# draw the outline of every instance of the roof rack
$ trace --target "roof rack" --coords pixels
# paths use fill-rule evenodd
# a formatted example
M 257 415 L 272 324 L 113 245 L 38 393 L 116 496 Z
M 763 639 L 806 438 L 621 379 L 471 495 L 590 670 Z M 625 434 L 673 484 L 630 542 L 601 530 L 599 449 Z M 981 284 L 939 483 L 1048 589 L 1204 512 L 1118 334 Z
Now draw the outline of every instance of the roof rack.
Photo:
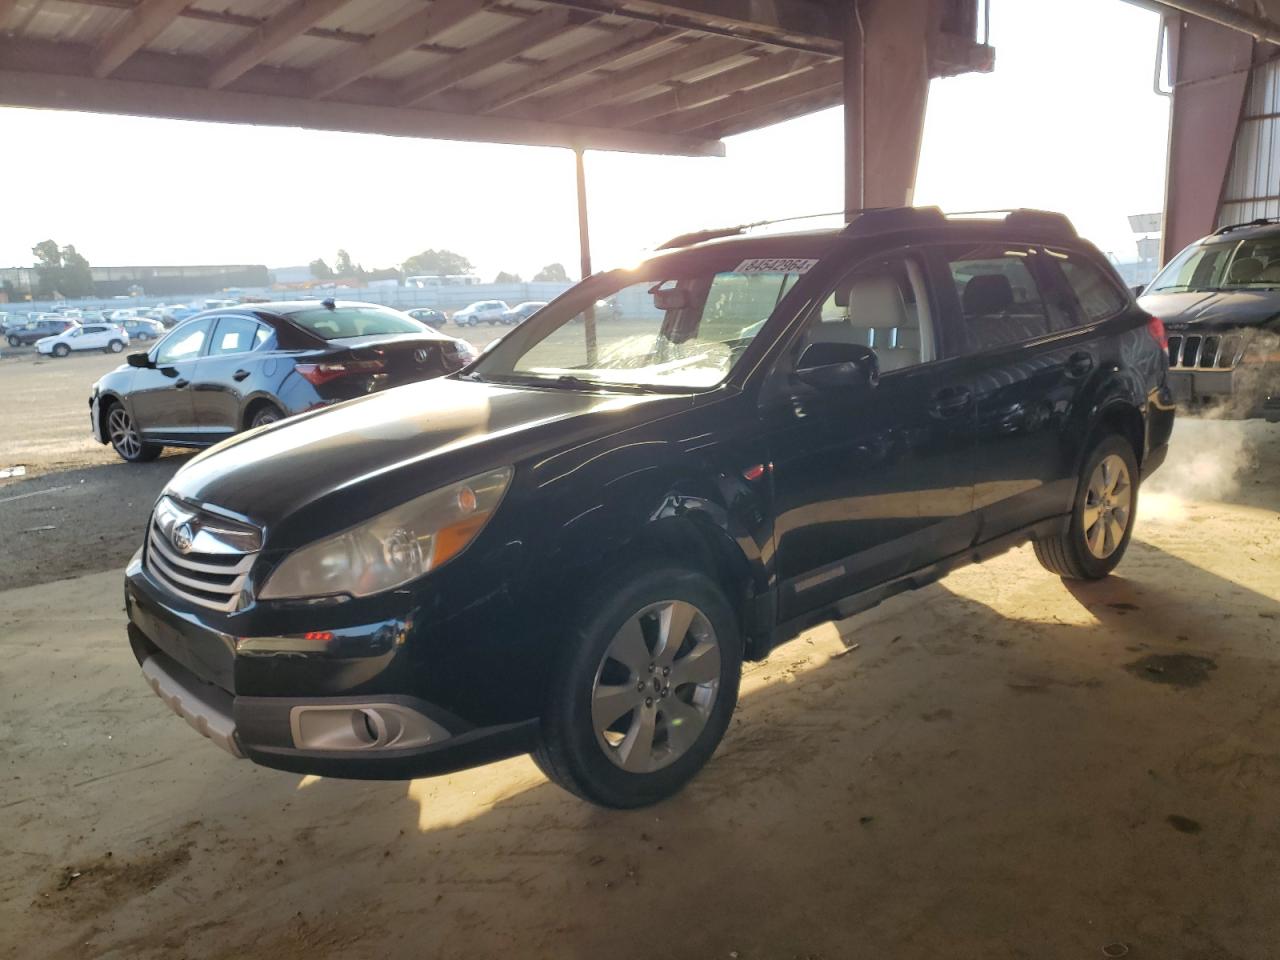
M 781 223 L 832 216 L 843 216 L 845 211 L 841 210 L 757 221 L 732 227 L 718 228 L 692 232 L 676 236 L 654 249 L 660 251 L 685 247 L 708 240 L 740 235 L 751 229 Z
M 1215 231 L 1212 235 L 1217 236 L 1223 235 L 1237 229 L 1280 223 L 1280 218 L 1257 218 L 1251 221 L 1224 226 Z

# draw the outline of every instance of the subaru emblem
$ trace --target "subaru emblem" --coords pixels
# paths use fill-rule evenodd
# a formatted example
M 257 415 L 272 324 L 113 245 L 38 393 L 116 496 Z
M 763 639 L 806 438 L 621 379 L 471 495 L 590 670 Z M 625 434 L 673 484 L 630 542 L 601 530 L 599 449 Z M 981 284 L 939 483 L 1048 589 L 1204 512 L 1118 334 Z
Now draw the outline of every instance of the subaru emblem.
M 194 536 L 194 531 L 190 523 L 186 522 L 174 528 L 171 537 L 172 544 L 180 553 L 185 554 L 189 553 L 192 547 Z

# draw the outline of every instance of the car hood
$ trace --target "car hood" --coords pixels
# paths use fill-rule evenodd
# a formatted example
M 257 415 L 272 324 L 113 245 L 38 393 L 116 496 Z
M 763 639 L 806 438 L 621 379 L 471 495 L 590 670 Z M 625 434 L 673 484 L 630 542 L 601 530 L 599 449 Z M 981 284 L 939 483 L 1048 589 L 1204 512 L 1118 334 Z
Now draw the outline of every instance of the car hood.
M 266 527 L 269 545 L 289 547 L 345 528 L 447 483 L 581 443 L 661 413 L 658 407 L 687 405 L 689 399 L 664 395 L 619 395 L 550 388 L 528 388 L 441 378 L 383 391 L 238 435 L 200 454 L 175 474 L 166 491 L 194 503 L 211 505 Z
M 1179 328 L 1192 325 L 1208 330 L 1212 330 L 1261 325 L 1280 314 L 1280 291 L 1254 290 L 1235 291 L 1193 291 L 1178 293 L 1157 293 L 1141 297 L 1138 302 L 1143 309 L 1162 320 L 1167 327 Z

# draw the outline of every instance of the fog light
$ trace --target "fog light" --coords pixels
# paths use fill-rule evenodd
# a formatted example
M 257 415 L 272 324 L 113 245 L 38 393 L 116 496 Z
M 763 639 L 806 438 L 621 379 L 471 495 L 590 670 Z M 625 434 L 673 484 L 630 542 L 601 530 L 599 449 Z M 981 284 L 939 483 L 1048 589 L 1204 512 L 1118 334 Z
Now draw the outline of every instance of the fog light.
M 314 751 L 360 751 L 420 747 L 447 739 L 450 735 L 448 731 L 421 713 L 399 704 L 387 703 L 295 705 L 290 712 L 290 726 L 294 746 L 298 749 Z

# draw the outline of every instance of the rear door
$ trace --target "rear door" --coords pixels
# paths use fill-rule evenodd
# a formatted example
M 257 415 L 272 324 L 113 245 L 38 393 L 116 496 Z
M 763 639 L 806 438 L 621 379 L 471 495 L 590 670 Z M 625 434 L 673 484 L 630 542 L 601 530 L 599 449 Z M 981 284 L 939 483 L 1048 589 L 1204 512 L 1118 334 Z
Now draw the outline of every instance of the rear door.
M 1075 489 L 1075 463 L 1078 441 L 1072 429 L 1091 378 L 1099 368 L 1104 337 L 1095 323 L 1088 323 L 1059 266 L 1072 255 L 1032 244 L 985 243 L 949 245 L 941 249 L 952 282 L 950 306 L 959 335 L 958 347 L 972 365 L 977 416 L 974 497 L 980 523 L 978 538 L 983 542 L 1069 510 Z
M 155 368 L 135 369 L 129 398 L 134 416 L 144 437 L 182 444 L 199 443 L 203 440 L 196 423 L 194 405 L 190 387 L 214 322 L 212 318 L 202 318 L 179 325 L 149 353 Z
M 775 373 L 763 410 L 774 468 L 775 532 L 781 618 L 789 619 L 918 568 L 970 546 L 977 527 L 972 512 L 972 463 L 974 408 L 965 371 L 945 356 L 937 306 L 926 258 L 912 251 L 871 259 L 853 268 L 831 291 Z M 824 342 L 853 342 L 875 349 L 882 371 L 878 385 L 865 389 L 818 392 L 797 383 L 788 373 L 807 345 Z
M 72 342 L 73 348 L 77 350 L 104 349 L 108 347 L 110 328 L 103 324 L 94 324 L 81 327 L 81 335 Z
M 245 398 L 257 391 L 267 388 L 262 367 L 262 350 L 269 349 L 274 340 L 274 330 L 253 316 L 238 314 L 225 314 L 217 317 L 205 355 L 199 362 L 192 383 L 192 395 L 197 426 L 214 440 L 233 434 L 241 428 L 241 417 Z

